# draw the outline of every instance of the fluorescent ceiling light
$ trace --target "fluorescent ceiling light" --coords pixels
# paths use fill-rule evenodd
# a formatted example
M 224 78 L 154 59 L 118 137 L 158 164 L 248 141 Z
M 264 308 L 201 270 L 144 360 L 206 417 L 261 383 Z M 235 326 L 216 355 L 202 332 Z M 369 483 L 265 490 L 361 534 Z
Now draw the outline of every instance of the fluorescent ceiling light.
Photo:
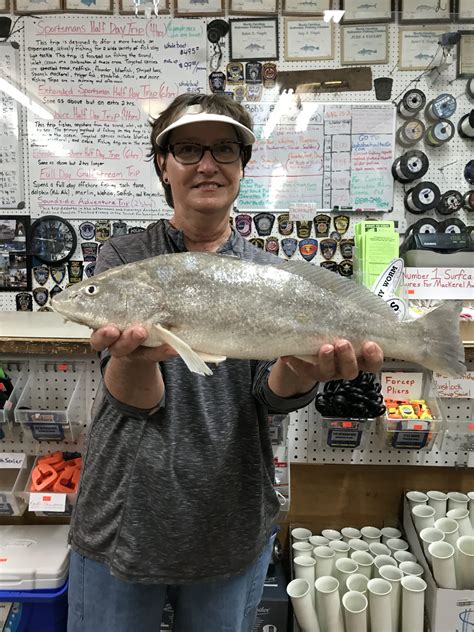
M 54 115 L 41 104 L 34 100 L 26 94 L 17 89 L 13 84 L 2 78 L 0 78 L 0 90 L 8 95 L 33 112 L 38 117 L 51 120 L 54 119 Z

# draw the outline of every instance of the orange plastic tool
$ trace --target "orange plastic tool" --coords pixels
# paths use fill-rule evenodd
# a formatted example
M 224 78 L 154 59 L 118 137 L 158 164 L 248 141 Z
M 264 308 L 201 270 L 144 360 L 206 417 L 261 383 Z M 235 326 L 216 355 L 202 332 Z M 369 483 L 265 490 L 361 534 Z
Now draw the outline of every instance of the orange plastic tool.
M 66 467 L 64 471 L 58 476 L 58 478 L 54 484 L 53 489 L 54 492 L 71 493 L 75 493 L 77 492 L 80 476 L 80 471 L 76 468 Z
M 32 472 L 32 478 L 31 491 L 43 491 L 54 484 L 58 478 L 58 474 L 51 465 L 44 463 L 38 463 L 34 468 Z

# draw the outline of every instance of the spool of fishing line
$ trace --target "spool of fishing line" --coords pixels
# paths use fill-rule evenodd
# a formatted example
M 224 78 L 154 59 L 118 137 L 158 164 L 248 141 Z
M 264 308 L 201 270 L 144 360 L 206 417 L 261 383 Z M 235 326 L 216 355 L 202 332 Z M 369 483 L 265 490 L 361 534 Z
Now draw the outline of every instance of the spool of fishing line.
M 429 145 L 435 147 L 439 147 L 453 138 L 455 131 L 454 123 L 447 119 L 439 119 L 439 121 L 427 128 L 425 136 L 425 142 Z
M 474 139 L 474 108 L 469 113 L 465 114 L 459 121 L 457 126 L 458 132 L 461 137 L 470 139 Z
M 456 218 L 449 218 L 439 223 L 439 232 L 460 234 L 464 232 L 466 228 L 466 225 L 460 219 Z
M 410 150 L 395 160 L 392 166 L 392 175 L 397 181 L 405 184 L 420 178 L 424 176 L 428 170 L 429 166 L 429 162 L 428 158 L 424 152 L 416 150 Z
M 420 119 L 412 118 L 404 122 L 402 126 L 396 131 L 396 139 L 399 144 L 404 147 L 410 147 L 416 144 L 422 139 L 426 129 L 424 124 Z
M 419 112 L 420 112 L 425 105 L 426 101 L 426 96 L 420 89 L 412 89 L 407 91 L 400 102 L 397 107 L 398 114 L 403 118 L 409 119 L 415 116 Z
M 474 212 L 474 190 L 469 190 L 471 191 L 467 191 L 464 195 L 464 206 L 465 210 L 472 212 Z
M 468 79 L 466 86 L 466 93 L 468 98 L 472 101 L 474 101 L 474 78 L 470 78 L 472 79 Z
M 440 191 L 437 185 L 428 181 L 423 181 L 407 191 L 404 200 L 405 209 L 415 214 L 421 214 L 434 209 L 438 206 L 441 196 Z
M 455 113 L 457 105 L 456 97 L 448 93 L 443 93 L 430 101 L 426 106 L 425 111 L 425 117 L 428 121 L 433 123 L 442 118 L 444 119 L 449 118 Z
M 463 208 L 464 201 L 462 195 L 459 191 L 453 190 L 448 190 L 441 195 L 441 199 L 437 207 L 438 212 L 443 215 L 450 215 L 457 212 Z

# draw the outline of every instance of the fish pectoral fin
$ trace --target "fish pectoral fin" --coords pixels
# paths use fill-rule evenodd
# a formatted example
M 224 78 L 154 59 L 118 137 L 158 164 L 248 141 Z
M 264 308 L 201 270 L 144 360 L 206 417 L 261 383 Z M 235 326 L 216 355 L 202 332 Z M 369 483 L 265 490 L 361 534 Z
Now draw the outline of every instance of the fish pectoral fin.
M 197 353 L 184 341 L 170 331 L 157 324 L 153 324 L 153 328 L 157 336 L 165 343 L 170 345 L 181 357 L 190 371 L 194 372 L 200 375 L 211 375 L 213 374 L 212 370 L 208 367 L 198 353 Z
M 218 364 L 226 360 L 228 358 L 225 356 L 220 356 L 202 352 L 198 351 L 197 350 L 197 354 L 204 362 L 208 362 Z
M 316 363 L 315 356 L 313 355 L 296 355 L 295 357 L 305 362 L 315 365 Z

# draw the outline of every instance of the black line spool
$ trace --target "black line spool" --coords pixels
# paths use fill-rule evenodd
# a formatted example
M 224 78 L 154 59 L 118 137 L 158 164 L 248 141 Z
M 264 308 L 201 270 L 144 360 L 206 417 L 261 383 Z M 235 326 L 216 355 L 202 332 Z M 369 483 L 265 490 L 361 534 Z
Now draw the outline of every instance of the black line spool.
M 474 78 L 470 78 L 467 82 L 466 87 L 466 93 L 468 98 L 472 101 L 474 101 Z
M 470 190 L 465 193 L 463 197 L 464 201 L 464 206 L 465 210 L 472 212 L 474 212 L 474 190 Z
M 464 168 L 464 172 L 463 173 L 464 177 L 469 184 L 474 184 L 474 160 L 469 160 L 466 164 Z
M 463 208 L 464 202 L 462 194 L 458 191 L 454 190 L 448 190 L 441 195 L 441 198 L 436 210 L 443 215 L 450 215 L 457 212 Z
M 416 144 L 422 139 L 426 129 L 424 123 L 420 119 L 412 118 L 405 121 L 401 127 L 396 131 L 396 139 L 399 144 L 404 147 L 410 147 Z
M 426 105 L 425 112 L 425 117 L 428 121 L 433 123 L 440 119 L 446 119 L 451 117 L 455 113 L 457 105 L 456 97 L 448 93 L 443 93 L 434 98 Z
M 465 115 L 459 120 L 457 128 L 458 132 L 461 137 L 470 139 L 474 139 L 474 109 L 470 110 L 472 111 Z
M 439 223 L 437 220 L 430 218 L 421 218 L 411 225 L 407 231 L 411 230 L 415 233 L 427 233 L 434 234 L 439 232 Z
M 449 218 L 439 223 L 439 232 L 460 234 L 465 232 L 466 226 L 464 222 L 457 218 Z
M 441 197 L 439 187 L 435 184 L 428 181 L 423 181 L 407 191 L 404 200 L 405 208 L 409 211 L 415 214 L 422 214 L 428 211 L 432 210 L 438 206 Z
M 420 89 L 412 89 L 407 91 L 400 102 L 397 107 L 398 114 L 403 118 L 408 119 L 413 117 L 422 110 L 426 102 L 426 96 Z
M 392 166 L 392 175 L 395 180 L 404 184 L 411 182 L 424 176 L 428 170 L 429 166 L 429 162 L 428 158 L 424 152 L 416 150 L 410 150 L 395 160 Z
M 439 147 L 453 138 L 455 131 L 455 125 L 448 119 L 440 119 L 435 123 L 427 128 L 425 135 L 425 142 L 429 145 L 435 147 Z

